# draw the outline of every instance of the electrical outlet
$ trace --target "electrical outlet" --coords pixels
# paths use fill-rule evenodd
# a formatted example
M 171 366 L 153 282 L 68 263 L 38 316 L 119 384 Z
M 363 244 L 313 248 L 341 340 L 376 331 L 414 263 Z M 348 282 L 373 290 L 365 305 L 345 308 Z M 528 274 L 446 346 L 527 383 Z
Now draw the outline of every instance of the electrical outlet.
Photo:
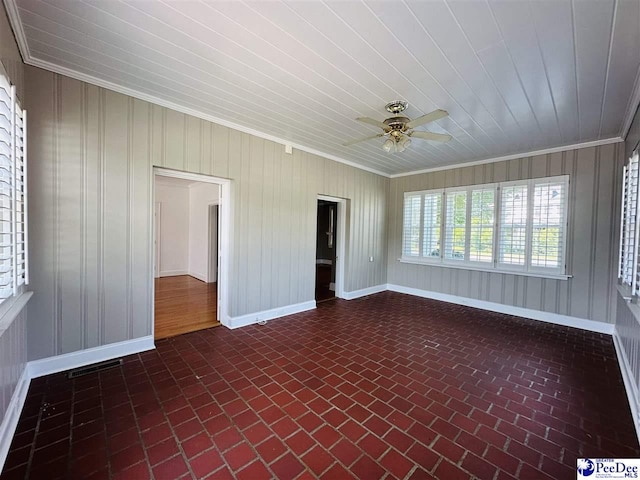
M 369 257 L 369 262 L 373 262 L 374 261 L 374 257 L 372 256 Z

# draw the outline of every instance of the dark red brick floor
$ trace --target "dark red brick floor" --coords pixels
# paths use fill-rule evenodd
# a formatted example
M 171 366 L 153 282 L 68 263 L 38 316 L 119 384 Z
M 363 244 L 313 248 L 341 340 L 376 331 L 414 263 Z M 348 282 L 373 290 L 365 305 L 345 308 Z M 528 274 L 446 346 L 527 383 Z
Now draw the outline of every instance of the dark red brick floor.
M 576 479 L 576 457 L 637 457 L 640 453 L 611 338 L 603 335 L 387 292 L 363 299 L 322 303 L 317 310 L 233 331 L 221 327 L 157 342 L 157 350 L 125 358 L 123 367 L 69 381 L 62 373 L 33 381 L 1 480 L 27 477 L 37 479 L 170 479 L 185 478 L 292 479 L 393 478 L 486 479 Z

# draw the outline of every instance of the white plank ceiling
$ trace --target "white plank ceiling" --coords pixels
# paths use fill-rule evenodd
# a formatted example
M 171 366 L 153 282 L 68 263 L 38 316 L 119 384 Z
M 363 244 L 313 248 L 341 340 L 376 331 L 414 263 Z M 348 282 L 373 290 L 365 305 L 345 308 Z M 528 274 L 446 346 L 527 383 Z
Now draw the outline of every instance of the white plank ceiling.
M 279 1 L 5 0 L 26 62 L 43 67 L 192 112 L 271 137 L 390 175 L 623 136 L 635 108 L 640 73 L 640 0 L 587 0 Z M 384 153 L 381 138 L 344 148 L 342 142 L 380 132 L 377 128 L 354 121 L 359 116 L 386 119 L 385 103 L 402 98 L 411 105 L 405 112 L 411 119 L 438 108 L 448 110 L 450 117 L 420 128 L 453 135 L 454 139 L 445 145 L 416 139 L 404 153 Z

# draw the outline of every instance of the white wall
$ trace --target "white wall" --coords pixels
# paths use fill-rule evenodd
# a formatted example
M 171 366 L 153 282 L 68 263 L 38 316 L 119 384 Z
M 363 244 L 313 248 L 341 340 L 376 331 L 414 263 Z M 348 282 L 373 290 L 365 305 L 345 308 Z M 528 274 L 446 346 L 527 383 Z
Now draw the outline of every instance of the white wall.
M 209 251 L 208 245 L 209 237 L 209 204 L 219 203 L 219 186 L 214 184 L 204 183 L 195 183 L 190 186 L 189 191 L 189 236 L 188 259 L 188 267 L 189 275 L 206 282 L 213 282 L 214 279 L 208 279 Z
M 169 179 L 156 179 L 155 200 L 161 203 L 160 228 L 160 276 L 183 275 L 189 273 L 189 211 L 190 207 L 189 198 L 189 188 L 186 184 L 174 183 Z

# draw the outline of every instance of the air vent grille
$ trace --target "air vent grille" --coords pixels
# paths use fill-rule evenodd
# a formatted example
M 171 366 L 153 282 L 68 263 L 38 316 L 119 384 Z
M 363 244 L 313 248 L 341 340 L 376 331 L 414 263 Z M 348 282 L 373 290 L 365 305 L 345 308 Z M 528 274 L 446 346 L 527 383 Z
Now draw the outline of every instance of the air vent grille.
M 120 366 L 124 363 L 122 359 L 117 359 L 98 363 L 72 370 L 68 371 L 68 378 L 71 379 L 82 376 Z

